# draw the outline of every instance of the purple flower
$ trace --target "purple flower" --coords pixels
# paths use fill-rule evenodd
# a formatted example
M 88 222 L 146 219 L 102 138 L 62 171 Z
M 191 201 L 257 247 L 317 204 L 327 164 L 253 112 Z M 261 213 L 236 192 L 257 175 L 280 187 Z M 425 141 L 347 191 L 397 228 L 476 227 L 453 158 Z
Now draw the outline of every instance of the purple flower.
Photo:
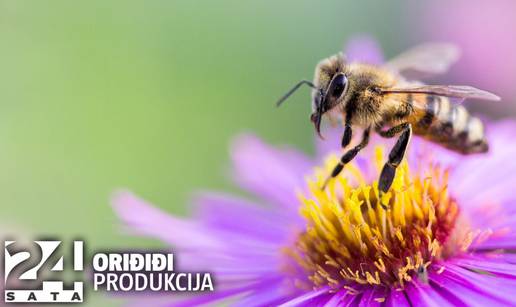
M 204 193 L 193 201 L 194 213 L 192 218 L 182 218 L 170 215 L 152 206 L 129 192 L 120 192 L 113 200 L 115 210 L 125 224 L 136 233 L 160 239 L 173 247 L 179 261 L 178 267 L 185 271 L 209 271 L 214 273 L 216 292 L 185 297 L 169 295 L 159 298 L 164 305 L 195 305 L 228 299 L 239 306 L 356 305 L 429 306 L 464 305 L 478 306 L 516 304 L 516 297 L 510 294 L 516 290 L 516 247 L 516 201 L 512 192 L 516 178 L 516 164 L 512 160 L 516 153 L 516 146 L 512 141 L 516 123 L 506 122 L 491 125 L 488 134 L 491 151 L 487 154 L 465 158 L 415 138 L 389 192 L 382 201 L 389 202 L 389 210 L 380 207 L 376 179 L 385 157 L 383 151 L 393 145 L 374 138 L 371 143 L 323 192 L 319 188 L 339 155 L 339 131 L 326 132 L 326 141 L 317 141 L 317 153 L 313 159 L 293 149 L 272 147 L 251 135 L 240 136 L 235 142 L 231 150 L 235 183 L 252 195 L 244 198 L 218 193 Z
M 452 42 L 461 47 L 462 53 L 461 59 L 450 73 L 452 80 L 489 89 L 498 94 L 504 99 L 514 99 L 516 95 L 516 89 L 513 84 L 516 77 L 516 58 L 514 54 L 516 50 L 516 40 L 510 38 L 512 32 L 508 29 L 516 28 L 516 2 L 511 0 L 476 1 L 460 0 L 453 1 L 437 0 L 417 3 L 413 10 L 418 10 L 420 28 L 415 35 L 419 37 L 423 36 L 431 40 Z M 515 105 L 500 104 L 496 110 L 498 115 L 507 116 L 508 107 L 515 114 Z

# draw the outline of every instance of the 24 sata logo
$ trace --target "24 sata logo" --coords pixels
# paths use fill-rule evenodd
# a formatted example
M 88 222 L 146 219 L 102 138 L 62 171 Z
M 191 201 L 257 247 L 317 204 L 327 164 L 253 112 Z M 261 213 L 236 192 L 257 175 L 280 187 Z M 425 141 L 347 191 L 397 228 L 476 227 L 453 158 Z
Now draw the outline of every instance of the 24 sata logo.
M 8 303 L 81 303 L 84 299 L 84 282 L 82 281 L 84 268 L 84 247 L 82 241 L 74 241 L 71 251 L 71 256 L 67 253 L 63 256 L 62 241 L 44 241 L 40 240 L 32 242 L 29 247 L 16 241 L 4 241 L 4 301 Z M 95 253 L 92 258 L 93 290 L 136 292 L 144 291 L 161 292 L 195 292 L 214 291 L 214 284 L 210 272 L 175 272 L 174 267 L 174 254 L 161 251 L 139 252 L 118 252 L 114 251 Z M 74 279 L 70 280 L 71 268 L 81 276 L 80 280 Z
M 82 281 L 74 281 L 72 287 L 66 287 L 63 281 L 51 280 L 52 275 L 58 274 L 64 270 L 64 256 L 59 254 L 61 245 L 61 241 L 34 241 L 32 247 L 28 248 L 19 244 L 15 241 L 5 241 L 4 246 L 4 288 L 5 292 L 4 299 L 6 303 L 78 303 L 83 302 L 83 297 L 84 285 Z M 74 241 L 72 250 L 73 258 L 73 271 L 83 271 L 84 267 L 83 260 L 83 241 Z

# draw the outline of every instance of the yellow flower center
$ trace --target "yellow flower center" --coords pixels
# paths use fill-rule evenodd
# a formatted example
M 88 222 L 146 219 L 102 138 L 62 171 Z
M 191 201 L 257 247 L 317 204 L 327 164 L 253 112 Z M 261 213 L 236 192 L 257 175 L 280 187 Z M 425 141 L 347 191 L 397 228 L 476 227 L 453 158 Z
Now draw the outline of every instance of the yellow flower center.
M 306 230 L 300 233 L 294 246 L 286 249 L 286 252 L 309 278 L 295 281 L 297 286 L 313 288 L 328 285 L 333 288 L 345 287 L 352 293 L 355 285 L 380 285 L 402 287 L 415 276 L 425 280 L 426 269 L 431 262 L 446 256 L 450 249 L 448 245 L 453 243 L 455 251 L 458 243 L 452 235 L 459 213 L 457 203 L 449 196 L 447 186 L 447 172 L 436 166 L 431 166 L 424 170 L 419 170 L 417 174 L 412 174 L 406 161 L 399 166 L 390 192 L 383 195 L 381 201 L 388 210 L 383 209 L 379 202 L 379 193 L 377 181 L 370 184 L 366 183 L 362 171 L 353 163 L 347 165 L 340 176 L 331 181 L 326 190 L 322 191 L 321 187 L 327 175 L 338 161 L 336 156 L 327 160 L 325 169 L 316 170 L 316 179 L 309 181 L 310 196 L 300 196 L 302 203 L 301 213 L 307 222 Z M 375 165 L 379 172 L 384 160 L 381 147 L 376 149 Z M 460 242 L 467 244 L 467 239 Z

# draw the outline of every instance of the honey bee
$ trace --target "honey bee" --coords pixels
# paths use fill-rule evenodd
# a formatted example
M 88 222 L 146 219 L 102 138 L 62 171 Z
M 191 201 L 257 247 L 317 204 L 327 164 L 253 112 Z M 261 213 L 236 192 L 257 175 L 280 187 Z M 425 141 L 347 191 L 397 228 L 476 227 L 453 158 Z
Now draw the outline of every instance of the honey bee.
M 321 136 L 321 121 L 324 115 L 333 121 L 338 120 L 342 121 L 344 128 L 341 146 L 345 149 L 351 142 L 353 128 L 358 127 L 364 129 L 360 143 L 345 152 L 322 187 L 324 189 L 330 179 L 337 176 L 347 164 L 368 144 L 371 130 L 386 138 L 398 137 L 381 172 L 378 184 L 379 190 L 385 194 L 390 189 L 397 168 L 403 158 L 412 134 L 419 136 L 462 154 L 482 153 L 488 151 L 488 144 L 484 134 L 483 124 L 477 117 L 471 116 L 464 106 L 456 103 L 468 98 L 497 101 L 501 99 L 492 93 L 469 86 L 455 85 L 426 85 L 418 81 L 412 81 L 404 76 L 409 72 L 429 75 L 445 72 L 453 62 L 458 59 L 459 51 L 455 46 L 447 44 L 424 44 L 409 50 L 381 66 L 355 62 L 349 64 L 342 52 L 319 62 L 315 70 L 314 83 L 304 80 L 299 82 L 278 101 L 278 107 L 303 84 L 312 87 L 312 113 L 310 118 L 315 127 L 316 132 Z

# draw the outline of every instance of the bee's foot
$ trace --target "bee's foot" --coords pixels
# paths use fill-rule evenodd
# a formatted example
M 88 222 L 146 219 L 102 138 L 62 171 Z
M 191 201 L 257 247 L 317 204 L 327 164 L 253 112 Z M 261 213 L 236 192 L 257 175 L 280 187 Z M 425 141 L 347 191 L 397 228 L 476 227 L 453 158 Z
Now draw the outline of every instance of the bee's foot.
M 389 206 L 381 202 L 380 203 L 381 207 L 385 210 L 387 211 L 389 208 Z
M 328 176 L 321 187 L 321 191 L 324 191 L 326 188 L 328 184 L 332 177 L 330 176 Z
M 380 190 L 379 193 L 379 198 L 378 202 L 383 209 L 387 211 L 390 207 L 388 203 L 384 203 L 384 196 L 387 192 Z

